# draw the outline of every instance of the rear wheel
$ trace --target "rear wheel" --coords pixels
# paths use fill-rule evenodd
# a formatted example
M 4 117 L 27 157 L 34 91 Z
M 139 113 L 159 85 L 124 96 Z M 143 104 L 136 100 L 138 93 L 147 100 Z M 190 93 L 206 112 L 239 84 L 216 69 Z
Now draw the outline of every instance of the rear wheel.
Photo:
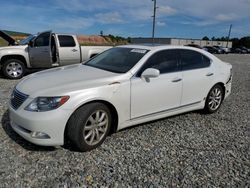
M 5 76 L 10 79 L 19 79 L 23 77 L 25 73 L 25 66 L 23 62 L 17 59 L 9 59 L 5 61 L 2 68 L 2 71 Z
M 78 150 L 83 151 L 88 151 L 93 149 L 97 147 L 102 144 L 106 137 L 109 132 L 111 125 L 111 115 L 110 111 L 107 106 L 101 103 L 91 103 L 81 107 L 77 110 L 74 113 L 69 120 L 68 124 L 67 125 L 67 133 L 68 137 L 71 142 Z
M 221 85 L 218 84 L 216 85 L 210 90 L 206 99 L 204 111 L 207 113 L 213 113 L 217 111 L 220 107 L 222 103 L 224 95 L 224 91 Z

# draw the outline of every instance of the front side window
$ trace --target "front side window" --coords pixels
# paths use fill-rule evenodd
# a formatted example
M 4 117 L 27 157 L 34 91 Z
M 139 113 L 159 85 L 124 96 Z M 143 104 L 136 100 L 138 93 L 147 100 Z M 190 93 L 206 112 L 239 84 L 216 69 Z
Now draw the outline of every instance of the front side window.
M 167 73 L 174 72 L 178 71 L 178 54 L 177 50 L 162 50 L 164 51 L 157 52 L 151 56 L 148 60 L 144 65 L 137 75 L 140 76 L 142 72 L 148 68 L 154 68 L 159 70 L 161 74 Z
M 210 59 L 198 52 L 190 50 L 180 50 L 180 54 L 181 60 L 182 70 L 189 70 L 203 68 L 208 67 L 210 64 Z
M 130 48 L 126 48 L 118 47 L 116 48 L 112 48 L 98 55 L 91 59 L 86 63 L 84 65 L 90 66 L 112 72 L 119 73 L 124 73 L 128 72 L 131 68 L 135 66 L 138 61 L 149 51 L 144 49 Z
M 29 42 L 35 38 L 35 36 L 33 35 L 29 35 L 28 37 L 24 39 L 19 42 L 19 45 L 25 45 L 29 43 Z
M 60 47 L 75 47 L 76 45 L 73 37 L 72 36 L 64 35 L 60 35 L 58 36 Z
M 50 36 L 50 32 L 45 32 L 47 33 L 43 33 L 38 36 L 35 40 L 34 45 L 36 47 L 49 46 Z

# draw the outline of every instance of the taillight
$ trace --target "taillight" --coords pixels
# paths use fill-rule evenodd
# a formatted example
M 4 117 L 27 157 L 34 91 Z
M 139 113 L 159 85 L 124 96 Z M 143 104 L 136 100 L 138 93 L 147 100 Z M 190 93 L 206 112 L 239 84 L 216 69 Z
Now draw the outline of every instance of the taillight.
M 232 67 L 230 70 L 230 74 L 227 82 L 225 83 L 228 83 L 232 81 L 232 75 L 233 77 L 232 69 Z

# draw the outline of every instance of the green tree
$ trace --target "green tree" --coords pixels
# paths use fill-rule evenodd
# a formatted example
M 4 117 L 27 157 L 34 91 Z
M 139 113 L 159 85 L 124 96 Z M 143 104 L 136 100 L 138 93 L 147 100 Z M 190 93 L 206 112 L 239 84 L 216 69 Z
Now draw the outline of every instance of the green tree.
M 203 40 L 208 40 L 210 39 L 206 36 L 201 39 Z

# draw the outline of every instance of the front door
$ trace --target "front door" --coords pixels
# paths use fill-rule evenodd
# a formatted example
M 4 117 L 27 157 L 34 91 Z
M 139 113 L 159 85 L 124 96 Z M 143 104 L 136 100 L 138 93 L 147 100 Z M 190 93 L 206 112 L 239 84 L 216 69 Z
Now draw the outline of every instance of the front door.
M 29 49 L 29 55 L 30 61 L 32 68 L 48 68 L 52 66 L 52 58 L 50 42 L 51 42 L 51 33 L 52 32 L 48 31 L 40 34 L 35 38 L 32 45 L 29 45 L 28 51 Z
M 147 115 L 153 114 L 159 112 L 163 112 L 167 110 L 174 109 L 180 106 L 182 91 L 182 78 L 180 70 L 179 72 L 178 59 L 178 55 L 175 50 L 166 50 L 157 52 L 151 56 L 141 69 L 137 75 L 131 79 L 131 119 L 141 117 Z M 140 77 L 141 73 L 148 68 L 154 68 L 160 70 L 160 76 L 156 78 L 152 78 L 148 81 L 147 81 Z

